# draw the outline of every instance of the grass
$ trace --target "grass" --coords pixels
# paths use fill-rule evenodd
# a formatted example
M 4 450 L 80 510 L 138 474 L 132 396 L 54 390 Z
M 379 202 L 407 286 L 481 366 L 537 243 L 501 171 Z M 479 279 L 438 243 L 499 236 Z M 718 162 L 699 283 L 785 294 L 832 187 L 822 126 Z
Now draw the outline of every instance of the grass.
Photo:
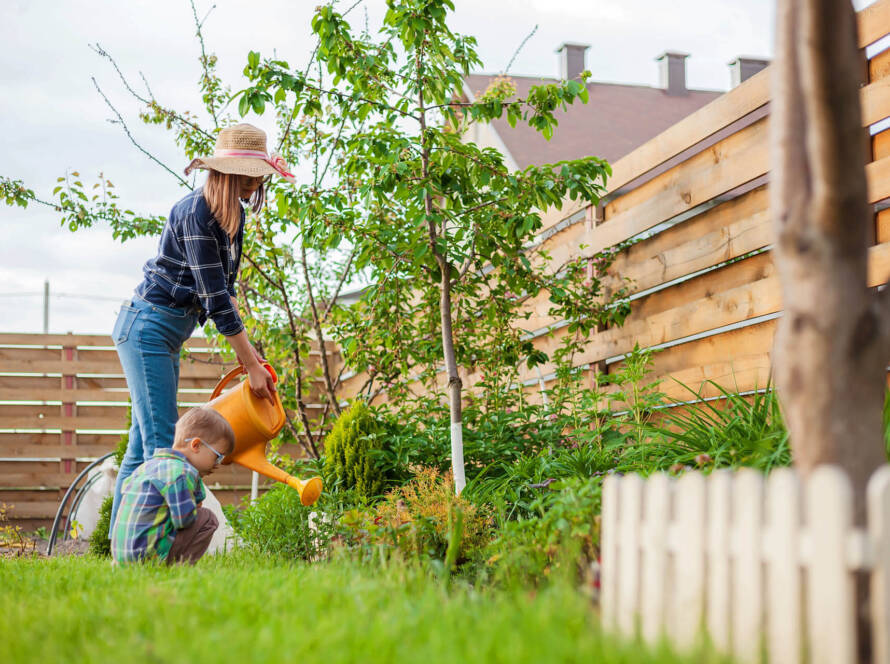
M 580 662 L 621 663 L 685 661 L 664 652 L 650 653 L 633 644 L 621 644 L 600 634 L 589 599 L 569 587 L 556 584 L 540 592 L 479 590 L 467 587 L 445 589 L 439 581 L 401 564 L 383 570 L 336 562 L 311 566 L 266 559 L 256 560 L 239 553 L 202 560 L 195 568 L 146 566 L 112 569 L 107 561 L 94 558 L 17 559 L 0 562 L 0 662 L 215 662 L 294 662 L 301 661 L 382 663 L 397 662 Z

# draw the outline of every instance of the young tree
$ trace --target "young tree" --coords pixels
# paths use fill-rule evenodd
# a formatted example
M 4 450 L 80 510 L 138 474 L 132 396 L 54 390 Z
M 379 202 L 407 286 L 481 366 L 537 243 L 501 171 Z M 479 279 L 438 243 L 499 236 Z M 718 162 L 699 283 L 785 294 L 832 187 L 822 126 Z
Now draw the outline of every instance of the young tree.
M 238 287 L 240 308 L 252 338 L 281 375 L 279 390 L 288 414 L 287 429 L 281 440 L 299 442 L 309 456 L 318 458 L 325 429 L 340 410 L 337 394 L 340 376 L 333 374 L 331 356 L 333 352 L 322 331 L 332 323 L 338 294 L 353 272 L 352 259 L 347 252 L 326 252 L 323 262 L 304 240 L 305 227 L 289 216 L 280 215 L 298 195 L 288 183 L 272 180 L 267 189 L 267 205 L 257 216 L 249 214 Z M 205 49 L 202 27 L 193 1 L 192 7 L 200 53 L 199 91 L 202 109 L 199 113 L 175 109 L 159 101 L 145 80 L 145 92 L 131 84 L 110 54 L 97 44 L 92 49 L 115 69 L 125 90 L 141 104 L 140 121 L 165 128 L 182 151 L 185 163 L 197 156 L 212 154 L 218 130 L 235 122 L 231 88 L 217 75 L 217 57 Z M 0 176 L 0 197 L 6 204 L 24 207 L 37 203 L 51 208 L 59 214 L 61 223 L 73 232 L 97 224 L 107 225 L 114 238 L 125 241 L 134 237 L 159 234 L 166 219 L 160 216 L 144 216 L 122 206 L 111 181 L 101 174 L 90 189 L 76 171 L 60 176 L 52 196 L 39 196 L 18 179 Z M 280 103 L 274 105 L 280 138 L 276 148 L 289 162 L 302 161 L 318 175 L 330 157 L 318 148 L 323 139 L 313 118 L 297 118 L 293 108 Z M 136 141 L 127 123 L 93 79 L 94 84 L 120 126 L 133 143 L 156 166 L 166 171 L 185 190 L 196 185 L 180 175 L 180 169 L 165 164 Z M 321 410 L 308 402 L 318 363 L 322 374 Z M 309 359 L 311 350 L 321 353 L 321 363 Z M 205 330 L 213 338 L 215 330 L 209 324 Z
M 388 382 L 422 364 L 421 376 L 433 382 L 443 366 L 450 409 L 452 463 L 457 493 L 464 487 L 461 368 L 477 364 L 486 352 L 499 354 L 503 362 L 536 364 L 547 360 L 514 324 L 521 301 L 546 289 L 555 308 L 582 330 L 621 315 L 606 305 L 593 284 L 584 292 L 577 263 L 551 268 L 533 244 L 541 225 L 540 212 L 569 198 L 597 202 L 611 169 L 595 157 L 509 172 L 499 152 L 462 141 L 462 133 L 469 122 L 487 122 L 505 113 L 511 125 L 524 121 L 549 138 L 557 125 L 553 110 L 588 98 L 584 79 L 533 87 L 525 99 L 515 99 L 508 81 L 495 86 L 475 102 L 461 101 L 463 77 L 479 64 L 473 38 L 454 34 L 446 24 L 451 0 L 390 0 L 378 40 L 354 33 L 344 17 L 329 6 L 320 7 L 311 23 L 319 39 L 318 61 L 324 69 L 312 78 L 291 70 L 285 62 L 251 53 L 246 72 L 254 85 L 242 92 L 239 107 L 261 112 L 266 104 L 292 98 L 306 116 L 340 121 L 329 148 L 343 155 L 332 163 L 330 186 L 315 181 L 282 215 L 300 219 L 318 247 L 335 247 L 344 239 L 355 251 L 355 266 L 366 275 L 369 285 L 359 306 L 339 320 L 341 347 L 351 363 Z M 371 346 L 386 350 L 369 365 Z
M 773 171 L 771 188 L 773 221 L 776 233 L 776 257 L 782 285 L 785 312 L 779 324 L 773 354 L 776 382 L 788 422 L 795 465 L 804 473 L 825 462 L 843 466 L 854 482 L 857 521 L 864 521 L 865 484 L 873 470 L 885 461 L 881 418 L 890 345 L 890 290 L 875 292 L 867 286 L 868 248 L 872 215 L 866 192 L 864 137 L 858 91 L 864 66 L 857 46 L 855 13 L 849 0 L 780 0 L 778 7 L 776 60 L 774 66 L 772 124 Z

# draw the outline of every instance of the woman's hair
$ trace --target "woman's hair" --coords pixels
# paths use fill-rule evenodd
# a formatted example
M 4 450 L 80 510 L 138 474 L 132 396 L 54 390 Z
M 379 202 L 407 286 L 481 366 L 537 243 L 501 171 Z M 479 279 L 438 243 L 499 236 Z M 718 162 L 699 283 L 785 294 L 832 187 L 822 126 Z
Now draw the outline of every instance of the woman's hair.
M 214 217 L 223 229 L 232 237 L 237 233 L 241 218 L 241 206 L 239 200 L 241 175 L 223 173 L 210 169 L 203 190 L 204 197 L 207 202 Z M 252 210 L 257 213 L 261 210 L 265 199 L 265 183 L 262 183 L 253 193 L 249 201 Z

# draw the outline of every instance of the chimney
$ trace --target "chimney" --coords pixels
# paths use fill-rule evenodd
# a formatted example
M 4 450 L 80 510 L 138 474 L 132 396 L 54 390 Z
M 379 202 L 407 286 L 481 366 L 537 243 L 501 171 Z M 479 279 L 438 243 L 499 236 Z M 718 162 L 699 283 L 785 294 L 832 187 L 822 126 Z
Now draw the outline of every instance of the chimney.
M 686 80 L 685 60 L 690 54 L 675 52 L 666 52 L 655 59 L 659 64 L 659 87 L 665 90 L 668 95 L 675 96 L 685 95 L 687 93 Z
M 733 88 L 737 86 L 742 82 L 746 80 L 766 67 L 770 64 L 771 60 L 751 57 L 741 56 L 728 63 L 730 68 L 731 86 Z
M 586 52 L 591 45 L 585 44 L 565 42 L 555 51 L 559 55 L 560 75 L 561 80 L 573 80 L 578 78 L 582 72 L 586 70 L 585 62 L 586 58 Z

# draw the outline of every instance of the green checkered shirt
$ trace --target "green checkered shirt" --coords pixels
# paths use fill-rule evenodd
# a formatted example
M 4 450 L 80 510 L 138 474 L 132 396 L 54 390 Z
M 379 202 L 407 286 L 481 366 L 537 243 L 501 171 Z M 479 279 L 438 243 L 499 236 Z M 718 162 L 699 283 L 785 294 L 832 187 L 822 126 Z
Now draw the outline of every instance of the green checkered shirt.
M 184 455 L 170 448 L 157 449 L 152 458 L 140 466 L 124 481 L 119 509 L 112 532 L 111 543 L 112 557 L 119 562 L 129 562 L 155 557 L 166 560 L 178 530 L 191 526 L 196 518 L 198 504 L 204 500 L 206 492 L 198 472 L 188 461 Z

